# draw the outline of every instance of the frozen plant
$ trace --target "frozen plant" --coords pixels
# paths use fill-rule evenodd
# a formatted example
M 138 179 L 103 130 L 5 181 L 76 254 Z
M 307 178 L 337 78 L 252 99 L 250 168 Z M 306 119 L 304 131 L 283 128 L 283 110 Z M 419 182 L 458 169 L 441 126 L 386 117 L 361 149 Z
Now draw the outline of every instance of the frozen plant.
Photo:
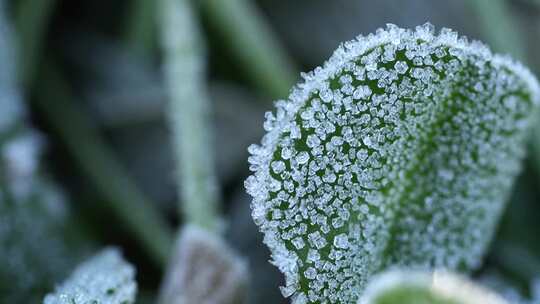
M 185 222 L 179 233 L 160 292 L 159 304 L 186 304 L 190 303 L 211 304 L 224 304 L 243 303 L 247 289 L 247 264 L 226 243 L 220 234 L 222 227 L 219 210 L 220 200 L 211 144 L 211 131 L 209 117 L 211 105 L 206 92 L 205 75 L 205 50 L 204 41 L 192 3 L 181 0 L 159 0 L 158 4 L 160 12 L 160 30 L 165 62 L 165 75 L 170 101 L 168 105 L 168 115 L 178 167 L 178 181 L 180 197 L 179 211 Z
M 169 107 L 167 112 L 172 131 L 174 148 L 179 167 L 177 179 L 182 200 L 181 210 L 189 221 L 215 231 L 219 229 L 218 217 L 219 195 L 217 179 L 214 173 L 214 161 L 213 156 L 210 152 L 211 132 L 209 120 L 210 103 L 206 94 L 204 82 L 205 60 L 205 51 L 199 27 L 189 2 L 176 0 L 160 0 L 159 5 L 162 17 L 161 27 L 163 47 L 166 61 L 165 74 L 170 98 Z
M 484 45 L 476 41 L 470 42 L 448 28 L 435 33 L 432 25 L 426 24 L 410 30 L 391 25 L 372 34 L 342 44 L 324 65 L 303 76 L 304 82 L 295 87 L 287 100 L 277 101 L 275 113 L 267 113 L 264 127 L 267 132 L 260 145 L 250 145 L 250 168 L 254 173 L 245 182 L 248 193 L 253 196 L 252 215 L 272 253 L 273 263 L 285 274 L 286 284 L 282 289 L 283 296 L 292 297 L 294 303 L 355 303 L 373 274 L 389 267 L 404 266 L 423 269 L 444 268 L 465 271 L 478 267 L 492 236 L 524 154 L 524 141 L 539 99 L 538 82 L 527 69 L 510 58 L 494 54 Z
M 131 304 L 135 302 L 137 287 L 135 280 L 135 269 L 128 263 L 123 260 L 118 250 L 109 248 L 99 253 L 87 261 L 81 264 L 63 284 L 56 288 L 55 292 L 47 295 L 44 300 L 43 304 L 87 304 L 91 303 L 100 304 Z

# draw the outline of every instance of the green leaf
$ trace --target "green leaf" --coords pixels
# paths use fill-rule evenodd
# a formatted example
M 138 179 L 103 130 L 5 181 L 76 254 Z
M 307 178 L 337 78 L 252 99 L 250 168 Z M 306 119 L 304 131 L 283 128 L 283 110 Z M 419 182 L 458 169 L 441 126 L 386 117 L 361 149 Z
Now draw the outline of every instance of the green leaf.
M 356 301 L 372 275 L 390 266 L 403 265 L 424 268 L 441 267 L 466 271 L 477 267 L 492 236 L 524 154 L 524 139 L 538 101 L 538 83 L 527 69 L 509 58 L 493 54 L 480 42 L 469 42 L 447 28 L 435 35 L 431 25 L 427 24 L 412 31 L 390 25 L 374 34 L 344 43 L 323 66 L 304 76 L 305 81 L 294 88 L 288 100 L 277 101 L 275 114 L 267 112 L 264 127 L 268 132 L 260 144 L 249 147 L 251 169 L 255 173 L 245 181 L 247 190 L 253 197 L 252 214 L 272 252 L 273 262 L 285 274 L 286 284 L 281 293 L 293 297 L 293 303 L 350 303 Z
M 505 304 L 507 303 L 503 298 L 489 290 L 474 283 L 463 277 L 444 271 L 436 271 L 432 273 L 414 271 L 392 270 L 378 275 L 369 283 L 364 294 L 358 303 L 361 304 L 475 304 L 479 303 L 500 304 Z
M 129 304 L 135 302 L 137 287 L 135 280 L 135 269 L 130 264 L 123 260 L 118 250 L 109 248 L 104 250 L 80 265 L 77 268 L 69 278 L 52 293 L 46 296 L 43 303 L 46 304 L 86 304 L 90 303 L 107 304 Z

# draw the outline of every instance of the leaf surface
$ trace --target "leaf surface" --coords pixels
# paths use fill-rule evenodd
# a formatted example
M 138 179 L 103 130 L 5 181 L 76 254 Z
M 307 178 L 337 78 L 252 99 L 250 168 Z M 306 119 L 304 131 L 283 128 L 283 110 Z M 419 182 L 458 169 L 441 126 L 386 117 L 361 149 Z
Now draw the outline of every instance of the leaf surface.
M 132 265 L 123 260 L 118 250 L 109 248 L 99 253 L 85 262 L 78 266 L 70 277 L 52 293 L 46 296 L 43 303 L 46 304 L 87 304 L 91 303 L 100 304 L 131 304 L 135 302 L 137 287 L 135 280 L 135 270 Z
M 245 182 L 248 193 L 253 196 L 252 215 L 272 253 L 273 262 L 286 276 L 286 286 L 281 289 L 285 297 L 293 296 L 293 303 L 354 303 L 373 274 L 392 265 L 465 270 L 477 268 L 493 233 L 524 153 L 524 139 L 538 100 L 538 83 L 528 70 L 509 58 L 493 54 L 480 42 L 469 42 L 447 28 L 435 35 L 432 25 L 427 24 L 412 31 L 391 25 L 366 37 L 361 36 L 340 46 L 325 65 L 304 76 L 305 81 L 293 89 L 288 99 L 276 102 L 276 113 L 267 113 L 264 127 L 267 132 L 260 145 L 250 145 L 250 169 L 255 172 Z

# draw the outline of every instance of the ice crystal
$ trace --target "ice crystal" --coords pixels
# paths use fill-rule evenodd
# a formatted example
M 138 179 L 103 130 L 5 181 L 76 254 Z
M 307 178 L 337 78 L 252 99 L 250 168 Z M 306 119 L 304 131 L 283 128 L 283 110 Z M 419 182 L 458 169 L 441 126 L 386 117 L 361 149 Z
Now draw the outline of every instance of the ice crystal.
M 241 303 L 245 296 L 247 279 L 247 269 L 244 260 L 237 256 L 220 237 L 190 224 L 183 229 L 175 246 L 175 251 L 161 290 L 159 304 L 186 304 L 190 303 L 213 304 L 226 304 Z
M 356 302 L 371 275 L 389 266 L 403 265 L 425 268 L 441 267 L 463 270 L 477 268 L 492 234 L 524 153 L 524 137 L 537 103 L 539 90 L 537 81 L 525 67 L 506 57 L 494 54 L 478 41 L 470 42 L 448 29 L 435 33 L 431 25 L 427 24 L 412 31 L 390 25 L 366 37 L 362 36 L 341 45 L 324 65 L 303 76 L 305 81 L 294 88 L 287 100 L 276 101 L 276 113 L 267 113 L 264 125 L 267 132 L 260 145 L 250 146 L 250 169 L 255 173 L 245 181 L 247 192 L 253 196 L 252 215 L 272 253 L 273 263 L 286 275 L 286 285 L 282 289 L 284 296 L 292 296 L 294 303 L 349 303 Z
M 136 283 L 134 279 L 135 275 L 135 268 L 123 260 L 118 250 L 109 248 L 104 250 L 85 262 L 78 266 L 71 276 L 61 285 L 57 287 L 55 292 L 46 296 L 43 303 L 46 304 L 87 304 L 91 303 L 100 304 L 127 304 L 134 303 L 137 289 Z
M 509 304 L 502 297 L 491 291 L 465 278 L 446 271 L 436 271 L 431 273 L 415 271 L 391 270 L 375 276 L 368 285 L 364 294 L 358 302 L 358 304 L 416 304 L 420 303 L 441 304 L 475 304 L 479 303 L 500 304 Z

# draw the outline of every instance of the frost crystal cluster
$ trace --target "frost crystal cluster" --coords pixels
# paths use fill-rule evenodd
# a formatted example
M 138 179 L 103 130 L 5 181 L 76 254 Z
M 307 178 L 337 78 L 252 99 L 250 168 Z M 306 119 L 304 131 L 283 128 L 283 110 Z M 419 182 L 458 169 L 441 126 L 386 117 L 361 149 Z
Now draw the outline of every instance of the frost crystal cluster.
M 74 272 L 67 281 L 57 288 L 54 294 L 47 295 L 44 300 L 43 304 L 130 304 L 135 302 L 137 287 L 135 280 L 135 271 L 133 267 L 123 260 L 117 249 L 106 249 L 101 252 L 87 261 L 81 264 Z
M 267 132 L 260 145 L 250 145 L 250 169 L 255 172 L 245 183 L 248 193 L 253 196 L 252 215 L 272 253 L 273 262 L 286 275 L 286 285 L 281 289 L 284 296 L 292 296 L 293 303 L 355 303 L 372 274 L 390 266 L 439 267 L 464 270 L 478 266 L 498 219 L 524 153 L 524 138 L 538 99 L 538 83 L 526 68 L 506 57 L 492 54 L 488 48 L 478 42 L 471 42 L 446 28 L 435 34 L 432 25 L 427 24 L 412 31 L 390 25 L 367 37 L 361 36 L 340 46 L 324 66 L 304 76 L 305 81 L 294 88 L 288 99 L 276 102 L 276 113 L 267 113 L 264 127 Z

